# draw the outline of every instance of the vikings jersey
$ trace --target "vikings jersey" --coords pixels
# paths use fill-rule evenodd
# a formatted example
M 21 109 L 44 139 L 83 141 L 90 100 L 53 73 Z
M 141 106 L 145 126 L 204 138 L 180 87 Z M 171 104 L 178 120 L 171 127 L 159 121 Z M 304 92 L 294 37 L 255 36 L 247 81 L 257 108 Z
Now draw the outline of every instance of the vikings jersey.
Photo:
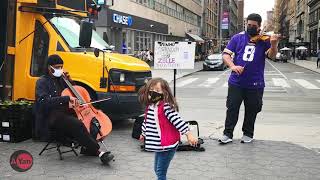
M 238 86 L 243 88 L 254 89 L 265 88 L 264 76 L 265 60 L 267 52 L 271 46 L 270 41 L 264 41 L 250 42 L 250 36 L 245 32 L 241 32 L 241 33 L 234 35 L 223 52 L 232 55 L 234 55 L 233 62 L 235 65 L 244 67 L 243 73 L 239 75 L 232 71 L 228 82 L 232 85 Z

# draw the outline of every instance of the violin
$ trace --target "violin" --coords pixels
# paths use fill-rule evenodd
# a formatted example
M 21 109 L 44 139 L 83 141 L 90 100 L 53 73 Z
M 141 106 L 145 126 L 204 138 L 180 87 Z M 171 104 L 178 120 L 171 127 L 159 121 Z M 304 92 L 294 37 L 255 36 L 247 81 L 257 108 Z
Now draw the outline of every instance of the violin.
M 64 89 L 61 94 L 61 96 L 68 96 L 77 98 L 80 104 L 80 106 L 74 107 L 73 110 L 74 110 L 76 114 L 78 119 L 83 122 L 84 125 L 90 134 L 92 135 L 92 133 L 96 134 L 96 140 L 103 142 L 103 140 L 112 130 L 112 125 L 111 121 L 107 115 L 102 112 L 102 111 L 97 109 L 92 105 L 90 95 L 86 89 L 80 86 L 74 85 L 72 85 L 64 73 L 62 77 L 65 83 L 67 84 L 68 88 Z M 93 132 L 96 131 L 98 132 Z
M 270 39 L 272 35 L 272 34 L 264 32 L 264 33 L 256 35 L 256 36 L 250 38 L 250 41 L 255 43 L 259 41 L 270 41 Z M 278 35 L 279 38 L 285 38 L 284 36 Z

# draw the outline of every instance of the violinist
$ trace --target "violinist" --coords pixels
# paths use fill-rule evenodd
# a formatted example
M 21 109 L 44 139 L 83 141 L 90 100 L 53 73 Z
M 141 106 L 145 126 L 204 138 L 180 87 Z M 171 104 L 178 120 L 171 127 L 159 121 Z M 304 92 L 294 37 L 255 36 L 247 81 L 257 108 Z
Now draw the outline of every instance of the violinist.
M 62 77 L 64 75 L 71 81 L 69 74 L 63 72 L 63 61 L 59 55 L 52 55 L 48 57 L 45 75 L 40 77 L 36 84 L 36 129 L 37 132 L 43 139 L 48 138 L 48 133 L 49 129 L 54 129 L 58 134 L 74 139 L 82 146 L 80 154 L 94 156 L 99 156 L 99 157 L 103 164 L 107 164 L 115 157 L 109 152 L 99 151 L 100 147 L 97 141 L 90 134 L 84 125 L 76 116 L 72 108 L 80 106 L 78 99 L 70 96 L 61 96 L 61 93 L 67 86 Z
M 262 19 L 259 14 L 250 14 L 247 19 L 247 26 L 245 32 L 241 32 L 233 36 L 223 52 L 223 57 L 224 61 L 232 71 L 228 81 L 229 86 L 228 89 L 228 94 L 226 103 L 227 109 L 225 124 L 225 128 L 222 137 L 218 140 L 224 144 L 232 142 L 234 129 L 238 121 L 239 109 L 244 100 L 245 109 L 244 122 L 242 127 L 243 135 L 241 139 L 241 143 L 251 143 L 254 136 L 254 127 L 257 114 L 262 110 L 262 101 L 265 84 L 264 77 L 265 61 L 266 57 L 274 59 L 277 53 L 277 47 L 279 39 L 279 35 L 272 35 L 267 38 L 259 34 Z

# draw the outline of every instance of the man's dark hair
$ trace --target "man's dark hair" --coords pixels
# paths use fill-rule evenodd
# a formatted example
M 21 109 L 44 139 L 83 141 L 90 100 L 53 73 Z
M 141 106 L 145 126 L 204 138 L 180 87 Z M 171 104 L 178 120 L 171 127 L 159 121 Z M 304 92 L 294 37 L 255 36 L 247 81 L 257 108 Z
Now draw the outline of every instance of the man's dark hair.
M 247 18 L 247 21 L 250 20 L 258 22 L 258 25 L 261 26 L 262 19 L 260 15 L 255 13 L 251 13 L 253 14 L 249 14 Z
M 54 65 L 59 64 L 63 64 L 63 60 L 62 59 L 59 55 L 55 54 L 54 54 L 52 55 L 51 55 L 47 58 L 45 63 L 46 65 L 44 67 L 44 71 L 43 69 L 44 74 L 49 74 L 48 69 L 48 67 Z
M 63 64 L 63 60 L 62 59 L 59 55 L 53 54 L 54 55 L 50 55 L 47 60 L 47 65 L 49 65 L 47 66 L 52 65 L 50 66 L 58 64 Z

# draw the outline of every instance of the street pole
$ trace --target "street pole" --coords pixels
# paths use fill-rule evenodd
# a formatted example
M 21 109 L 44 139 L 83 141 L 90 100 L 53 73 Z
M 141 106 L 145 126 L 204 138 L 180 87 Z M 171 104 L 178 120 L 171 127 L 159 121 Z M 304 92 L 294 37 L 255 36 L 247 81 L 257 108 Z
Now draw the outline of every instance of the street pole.
M 177 69 L 174 69 L 174 97 L 176 97 L 176 79 Z
M 220 27 L 219 25 L 220 29 L 220 34 L 219 41 L 220 39 L 219 43 L 220 47 L 219 48 L 221 53 L 222 51 L 222 24 L 223 10 L 223 1 L 225 0 L 221 0 L 220 7 Z

